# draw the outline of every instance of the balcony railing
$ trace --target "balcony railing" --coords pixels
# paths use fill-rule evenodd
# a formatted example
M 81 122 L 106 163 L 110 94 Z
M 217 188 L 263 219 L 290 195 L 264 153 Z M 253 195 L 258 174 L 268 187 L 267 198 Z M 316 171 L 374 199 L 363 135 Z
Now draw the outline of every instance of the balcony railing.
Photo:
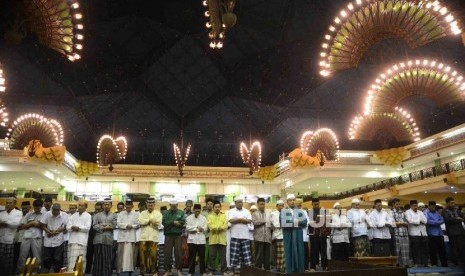
M 396 177 L 384 180 L 362 187 L 355 188 L 351 190 L 334 195 L 323 194 L 318 196 L 320 199 L 337 200 L 349 197 L 366 194 L 366 193 L 384 189 L 389 188 L 395 185 L 401 185 L 438 176 L 449 174 L 449 173 L 458 171 L 465 170 L 465 159 L 461 159 L 444 164 L 436 167 L 432 167 L 413 172 Z M 307 196 L 304 200 L 309 200 L 312 198 Z

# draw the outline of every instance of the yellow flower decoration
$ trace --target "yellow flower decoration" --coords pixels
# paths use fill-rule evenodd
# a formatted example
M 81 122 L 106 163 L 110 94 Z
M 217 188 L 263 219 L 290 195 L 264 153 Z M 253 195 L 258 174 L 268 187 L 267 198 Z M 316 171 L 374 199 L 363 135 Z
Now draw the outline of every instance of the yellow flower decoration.
M 272 166 L 261 167 L 259 171 L 255 173 L 263 180 L 272 180 L 275 178 L 276 174 L 276 168 L 273 164 Z
M 44 148 L 39 140 L 31 140 L 28 144 L 28 146 L 24 147 L 24 155 L 28 156 L 31 160 L 35 158 L 41 160 L 52 162 L 56 162 L 57 164 L 61 164 L 64 162 L 64 158 L 66 150 L 66 146 L 53 146 L 48 148 Z
M 90 162 L 84 161 L 78 161 L 75 165 L 75 167 L 76 175 L 80 177 L 85 176 L 91 175 L 93 173 L 98 171 L 99 169 L 97 163 Z
M 384 150 L 376 151 L 375 152 L 374 157 L 381 161 L 382 162 L 386 165 L 394 166 L 398 166 L 400 164 L 406 159 L 410 157 L 410 152 L 406 149 L 404 147 L 400 147 L 398 148 L 393 148 Z

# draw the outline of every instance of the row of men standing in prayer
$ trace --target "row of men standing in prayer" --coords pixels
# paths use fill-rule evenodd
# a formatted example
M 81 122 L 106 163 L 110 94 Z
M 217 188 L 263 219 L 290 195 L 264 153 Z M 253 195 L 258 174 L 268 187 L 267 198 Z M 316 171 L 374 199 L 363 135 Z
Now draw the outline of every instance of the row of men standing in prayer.
M 69 247 L 73 247 L 75 243 L 79 240 L 79 234 L 67 228 L 72 226 L 73 218 L 85 212 L 86 206 L 80 204 L 76 213 L 69 215 L 61 211 L 61 206 L 57 204 L 45 204 L 39 199 L 33 201 L 33 211 L 30 211 L 30 202 L 23 202 L 21 211 L 15 209 L 16 201 L 15 197 L 6 199 L 6 206 L 5 211 L 0 213 L 0 249 L 2 256 L 0 260 L 0 270 L 7 275 L 14 275 L 16 271 L 24 265 L 26 259 L 31 253 L 43 270 L 49 272 L 52 268 L 56 273 L 62 269 L 64 257 L 70 259 L 74 256 L 67 254 Z M 18 251 L 16 260 L 14 255 L 15 239 L 16 237 Z M 85 233 L 85 243 L 87 243 L 87 237 Z M 86 231 L 91 227 L 89 222 L 89 226 Z
M 330 238 L 332 247 L 330 253 L 335 260 L 347 260 L 351 251 L 353 256 L 382 256 L 397 255 L 399 266 L 409 266 L 411 256 L 414 265 L 428 265 L 427 253 L 430 252 L 430 261 L 432 265 L 437 265 L 439 257 L 442 266 L 446 266 L 444 239 L 440 225 L 445 222 L 447 234 L 452 237 L 451 242 L 452 249 L 463 263 L 464 253 L 465 231 L 462 224 L 464 216 L 455 206 L 453 198 L 446 198 L 447 208 L 442 212 L 444 219 L 436 210 L 436 202 L 429 202 L 429 208 L 426 212 L 419 211 L 416 200 L 411 201 L 411 207 L 404 212 L 399 209 L 400 200 L 394 199 L 389 202 L 391 208 L 387 210 L 383 209 L 381 200 L 375 200 L 373 210 L 367 214 L 364 210 L 360 209 L 360 200 L 356 199 L 352 200 L 352 207 L 345 215 L 342 211 L 339 202 L 333 206 L 335 211 L 330 217 L 327 212 L 320 209 L 318 199 L 312 199 L 313 208 L 308 212 L 302 212 L 308 222 L 305 224 L 301 218 L 293 227 L 282 225 L 284 233 L 284 242 L 290 236 L 292 242 L 287 244 L 303 244 L 301 252 L 298 246 L 285 247 L 284 254 L 287 260 L 289 254 L 298 258 L 288 258 L 293 263 L 287 266 L 286 272 L 301 272 L 307 269 L 308 260 L 310 263 L 310 271 L 315 270 L 320 260 L 323 270 L 327 269 L 327 257 L 328 235 Z M 293 195 L 288 195 L 288 207 L 284 211 L 285 216 L 295 218 L 295 209 L 301 209 L 301 201 L 296 203 Z M 257 255 L 256 266 L 261 267 L 260 255 L 262 251 L 262 240 L 257 239 L 255 243 Z M 308 259 L 307 255 L 308 247 L 305 237 L 308 232 L 311 251 Z M 296 227 L 302 227 L 302 242 L 296 232 Z M 390 242 L 395 240 L 395 248 L 392 253 L 390 249 Z M 323 216 L 326 220 L 323 224 L 318 223 Z M 299 260 L 299 256 L 304 256 L 302 266 Z M 262 222 L 254 220 L 255 227 Z M 261 233 L 256 227 L 254 234 Z M 264 269 L 270 268 L 265 264 Z M 394 229 L 394 235 L 390 234 Z
M 465 231 L 463 225 L 464 215 L 455 205 L 454 199 L 450 197 L 445 199 L 447 206 L 441 213 L 437 211 L 437 205 L 435 201 L 430 201 L 427 209 L 423 211 L 418 208 L 418 203 L 415 199 L 411 201 L 408 210 L 402 210 L 398 199 L 389 200 L 389 209 L 383 209 L 381 200 L 375 200 L 374 208 L 367 213 L 360 209 L 360 202 L 357 198 L 352 201 L 352 208 L 347 212 L 347 216 L 340 212 L 340 206 L 337 202 L 334 206 L 336 214 L 332 216 L 332 259 L 346 259 L 349 251 L 349 236 L 352 243 L 354 256 L 398 256 L 398 266 L 410 266 L 412 261 L 414 266 L 428 266 L 428 251 L 430 264 L 434 266 L 438 264 L 438 258 L 442 266 L 447 266 L 443 230 L 440 225 L 445 225 L 445 231 L 449 237 L 452 249 L 458 257 L 460 262 L 464 262 L 465 244 Z M 340 258 L 342 252 L 344 257 Z

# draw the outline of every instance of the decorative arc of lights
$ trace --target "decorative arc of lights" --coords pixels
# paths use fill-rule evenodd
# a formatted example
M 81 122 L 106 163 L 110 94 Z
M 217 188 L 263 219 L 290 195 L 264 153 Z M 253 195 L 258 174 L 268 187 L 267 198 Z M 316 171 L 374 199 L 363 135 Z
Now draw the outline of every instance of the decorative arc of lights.
M 301 151 L 306 154 L 307 154 L 309 148 L 309 144 L 311 139 L 313 135 L 313 131 L 308 130 L 304 132 L 301 137 L 300 144 Z
M 3 103 L 0 98 L 0 125 L 4 127 L 6 127 L 8 123 L 9 120 L 8 115 L 7 109 L 4 103 Z
M 8 114 L 6 106 L 0 97 L 0 125 L 4 127 L 8 124 L 9 119 L 8 118 Z M 0 96 L 6 92 L 6 81 L 3 70 L 2 64 L 0 62 Z
M 11 149 L 22 149 L 32 140 L 40 140 L 41 144 L 45 147 L 59 146 L 63 145 L 64 139 L 64 134 L 60 123 L 56 120 L 47 118 L 39 114 L 32 113 L 28 113 L 17 118 L 9 128 L 5 140 L 8 140 Z
M 0 62 L 0 95 L 6 91 L 6 81 L 3 70 L 2 64 Z
M 121 136 L 115 139 L 110 135 L 106 134 L 102 135 L 97 144 L 97 150 L 96 154 L 97 164 L 100 166 L 106 166 L 110 165 L 110 172 L 112 169 L 112 165 L 126 158 L 127 148 L 127 141 L 125 137 Z
M 393 112 L 395 106 L 403 99 L 409 96 L 420 93 L 430 98 L 437 104 L 441 106 L 459 101 L 465 93 L 465 82 L 464 77 L 451 67 L 438 61 L 425 59 L 418 59 L 414 60 L 410 60 L 393 65 L 377 77 L 368 90 L 364 106 L 364 115 L 368 115 L 372 112 Z
M 84 27 L 82 21 L 82 14 L 80 11 L 80 6 L 78 2 L 74 0 L 27 0 L 28 11 L 30 19 L 30 28 L 32 32 L 36 34 L 40 43 L 66 56 L 70 61 L 74 61 L 80 59 L 83 46 L 82 42 L 84 38 L 83 31 Z
M 338 155 L 339 147 L 339 143 L 336 135 L 331 129 L 327 128 L 320 128 L 313 134 L 309 142 L 307 151 L 310 156 L 315 156 L 320 152 L 323 156 L 325 160 L 336 160 Z
M 417 124 L 411 115 L 405 110 L 399 107 L 396 107 L 394 113 L 372 113 L 368 115 L 362 115 L 354 118 L 350 126 L 348 134 L 350 140 L 360 140 L 371 141 L 378 140 L 382 145 L 382 147 L 387 148 L 390 142 L 389 139 L 390 136 L 394 137 L 398 142 L 404 142 L 408 141 L 411 142 L 420 140 L 420 133 Z
M 255 141 L 250 145 L 249 149 L 246 144 L 243 142 L 241 142 L 240 147 L 240 151 L 242 160 L 244 164 L 248 166 L 250 170 L 249 173 L 251 175 L 255 172 L 259 171 L 260 170 L 261 162 L 261 156 L 262 150 L 261 145 L 259 141 Z
M 457 20 L 448 8 L 443 5 L 441 1 L 437 0 L 357 0 L 351 2 L 337 14 L 324 37 L 321 47 L 320 60 L 320 74 L 326 78 L 336 71 L 356 67 L 364 54 L 371 46 L 384 39 L 399 37 L 404 39 L 412 49 L 421 46 L 448 35 L 457 35 L 463 32 Z
M 235 25 L 237 20 L 237 16 L 233 12 L 237 0 L 203 0 L 202 5 L 207 8 L 204 14 L 207 19 L 206 27 L 209 32 L 208 37 L 209 35 L 210 42 L 209 46 L 214 49 L 221 49 L 224 44 L 224 40 L 227 30 L 231 29 Z
M 313 132 L 309 130 L 304 132 L 301 137 L 300 145 L 302 153 L 311 156 L 317 156 L 321 160 L 320 163 L 324 165 L 325 160 L 336 160 L 338 155 L 339 147 L 339 143 L 336 135 L 331 129 L 327 128 L 321 128 Z
M 183 171 L 185 166 L 187 162 L 188 157 L 191 149 L 191 145 L 189 143 L 187 147 L 184 150 L 183 143 L 181 143 L 181 147 L 180 147 L 175 143 L 174 142 L 173 147 L 175 160 L 181 177 L 183 176 Z

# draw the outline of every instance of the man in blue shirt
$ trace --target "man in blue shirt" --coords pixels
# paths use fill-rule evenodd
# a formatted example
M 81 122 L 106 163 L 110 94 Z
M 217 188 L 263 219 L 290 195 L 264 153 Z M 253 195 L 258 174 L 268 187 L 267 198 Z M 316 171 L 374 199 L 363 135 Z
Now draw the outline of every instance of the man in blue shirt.
M 444 222 L 443 217 L 437 212 L 436 207 L 436 201 L 429 201 L 428 206 L 428 210 L 426 211 L 427 225 L 426 224 L 428 234 L 429 244 L 430 261 L 432 266 L 437 266 L 439 257 L 441 264 L 441 266 L 446 267 L 448 266 L 445 251 L 445 247 L 444 238 L 441 226 Z

